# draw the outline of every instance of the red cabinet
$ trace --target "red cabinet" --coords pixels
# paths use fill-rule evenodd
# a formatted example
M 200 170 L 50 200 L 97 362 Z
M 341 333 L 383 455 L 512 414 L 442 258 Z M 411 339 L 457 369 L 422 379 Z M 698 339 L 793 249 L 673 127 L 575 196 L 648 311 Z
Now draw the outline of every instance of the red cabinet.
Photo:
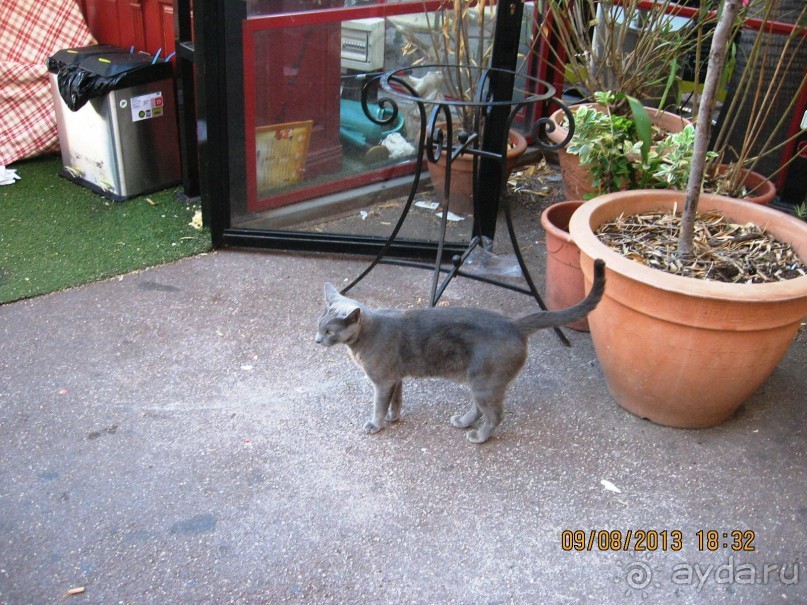
M 78 0 L 91 31 L 98 41 L 103 44 L 110 44 L 128 48 L 134 44 L 135 50 L 144 50 L 152 54 L 162 49 L 161 56 L 165 57 L 174 51 L 174 33 L 173 0 Z

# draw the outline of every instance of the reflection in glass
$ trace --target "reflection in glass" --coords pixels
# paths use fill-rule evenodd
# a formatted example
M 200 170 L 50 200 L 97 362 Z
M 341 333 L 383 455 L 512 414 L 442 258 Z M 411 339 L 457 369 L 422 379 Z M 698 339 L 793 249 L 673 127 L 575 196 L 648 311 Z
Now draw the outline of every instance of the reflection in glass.
M 420 0 L 412 1 L 412 14 L 367 19 L 309 23 L 304 18 L 279 24 L 277 18 L 261 18 L 269 15 L 382 2 L 287 0 L 248 0 L 248 18 L 244 23 L 246 201 L 231 219 L 233 226 L 251 229 L 287 230 L 387 237 L 399 217 L 410 188 L 421 117 L 416 104 L 400 101 L 398 118 L 390 125 L 379 125 L 365 115 L 361 105 L 362 89 L 371 74 L 408 65 L 424 57 L 406 51 L 414 39 L 429 44 L 429 29 L 436 21 L 424 19 Z M 440 222 L 437 202 L 426 177 L 399 238 L 437 240 Z M 448 226 L 448 241 L 465 241 L 471 236 L 473 217 L 456 214 Z M 369 109 L 377 119 L 386 117 L 390 109 L 379 101 L 377 88 L 365 90 Z

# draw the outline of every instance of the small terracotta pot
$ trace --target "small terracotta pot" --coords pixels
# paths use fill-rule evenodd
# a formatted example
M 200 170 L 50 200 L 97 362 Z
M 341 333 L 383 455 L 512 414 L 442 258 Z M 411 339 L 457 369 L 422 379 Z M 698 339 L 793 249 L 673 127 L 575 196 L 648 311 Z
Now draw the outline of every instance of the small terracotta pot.
M 462 154 L 452 163 L 451 184 L 449 199 L 449 210 L 457 214 L 468 216 L 473 215 L 473 157 L 469 154 Z M 519 158 L 527 150 L 527 140 L 519 133 L 511 129 L 508 134 L 509 142 L 506 164 L 507 176 L 508 176 Z M 445 163 L 446 154 L 445 150 L 436 163 L 431 162 L 427 163 L 433 189 L 439 201 L 444 203 Z
M 671 275 L 630 260 L 603 244 L 593 232 L 602 224 L 619 216 L 683 206 L 685 193 L 666 190 L 633 190 L 600 196 L 579 207 L 570 221 L 570 233 L 581 252 L 580 260 L 588 290 L 591 284 L 594 258 L 602 258 L 607 263 L 605 296 L 588 318 L 593 342 L 612 396 L 621 406 L 637 415 L 663 425 L 690 428 L 710 427 L 725 420 L 763 384 L 786 352 L 807 312 L 807 277 L 762 284 L 723 283 Z M 764 228 L 780 240 L 791 244 L 802 261 L 807 260 L 807 224 L 785 213 L 731 198 L 701 194 L 699 211 L 715 210 L 739 224 L 751 222 Z
M 759 173 L 740 168 L 740 172 L 743 176 L 745 186 L 752 194 L 742 200 L 758 204 L 767 205 L 775 199 L 776 195 L 776 187 L 772 181 Z M 721 174 L 725 172 L 729 169 L 729 165 L 720 165 L 717 171 Z
M 592 184 L 592 177 L 588 168 L 580 165 L 578 156 L 567 153 L 565 149 L 561 149 L 557 152 L 559 165 L 566 193 L 567 199 L 584 199 L 596 192 Z M 651 108 L 646 108 L 653 124 L 668 132 L 674 133 L 682 130 L 692 122 L 674 113 Z M 551 132 L 547 132 L 546 136 L 555 144 L 561 143 L 568 134 L 568 129 L 560 125 L 566 119 L 563 110 L 557 110 L 549 117 L 555 124 L 555 129 Z M 581 104 L 570 107 L 573 114 L 577 108 L 584 106 L 593 106 L 599 109 L 603 109 L 599 104 Z
M 585 202 L 578 200 L 555 203 L 541 213 L 541 225 L 545 232 L 547 254 L 544 296 L 547 307 L 552 310 L 559 310 L 576 304 L 585 297 L 585 289 L 583 275 L 580 265 L 580 250 L 574 243 L 568 230 L 571 215 Z M 566 326 L 579 331 L 588 331 L 588 320 L 584 318 Z

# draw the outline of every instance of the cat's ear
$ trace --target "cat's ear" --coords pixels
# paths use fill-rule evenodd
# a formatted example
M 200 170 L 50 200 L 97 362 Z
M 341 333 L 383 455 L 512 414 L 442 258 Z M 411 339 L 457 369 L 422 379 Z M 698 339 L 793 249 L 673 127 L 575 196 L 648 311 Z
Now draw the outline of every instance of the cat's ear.
M 346 321 L 348 325 L 358 322 L 361 312 L 360 308 L 356 308 L 346 317 Z
M 325 299 L 326 303 L 330 303 L 337 299 L 340 296 L 338 290 L 330 283 L 326 282 L 324 287 Z

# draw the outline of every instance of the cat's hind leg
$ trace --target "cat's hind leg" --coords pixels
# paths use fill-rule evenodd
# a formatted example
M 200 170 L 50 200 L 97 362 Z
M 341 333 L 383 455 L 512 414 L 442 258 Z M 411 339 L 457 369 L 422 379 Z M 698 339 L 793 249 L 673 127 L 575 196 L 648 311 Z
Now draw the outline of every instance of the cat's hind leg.
M 373 416 L 371 420 L 366 423 L 363 430 L 368 433 L 374 433 L 379 431 L 384 428 L 386 424 L 385 419 L 395 392 L 399 383 L 391 382 L 390 383 L 374 384 L 375 391 Z
M 395 422 L 399 420 L 402 403 L 402 381 L 400 381 L 396 384 L 391 398 L 389 410 L 386 416 L 386 422 Z
M 492 354 L 480 355 L 469 369 L 468 380 L 475 404 L 484 420 L 477 428 L 466 433 L 466 438 L 473 443 L 483 443 L 490 437 L 502 420 L 505 395 L 508 387 L 525 363 L 527 355 L 526 340 L 499 343 Z
M 483 390 L 474 389 L 473 393 L 475 405 L 478 409 L 480 414 L 483 418 L 481 425 L 477 428 L 466 433 L 466 438 L 472 443 L 480 444 L 486 441 L 491 435 L 500 423 L 503 415 L 503 405 L 505 389 L 491 389 L 487 388 Z

